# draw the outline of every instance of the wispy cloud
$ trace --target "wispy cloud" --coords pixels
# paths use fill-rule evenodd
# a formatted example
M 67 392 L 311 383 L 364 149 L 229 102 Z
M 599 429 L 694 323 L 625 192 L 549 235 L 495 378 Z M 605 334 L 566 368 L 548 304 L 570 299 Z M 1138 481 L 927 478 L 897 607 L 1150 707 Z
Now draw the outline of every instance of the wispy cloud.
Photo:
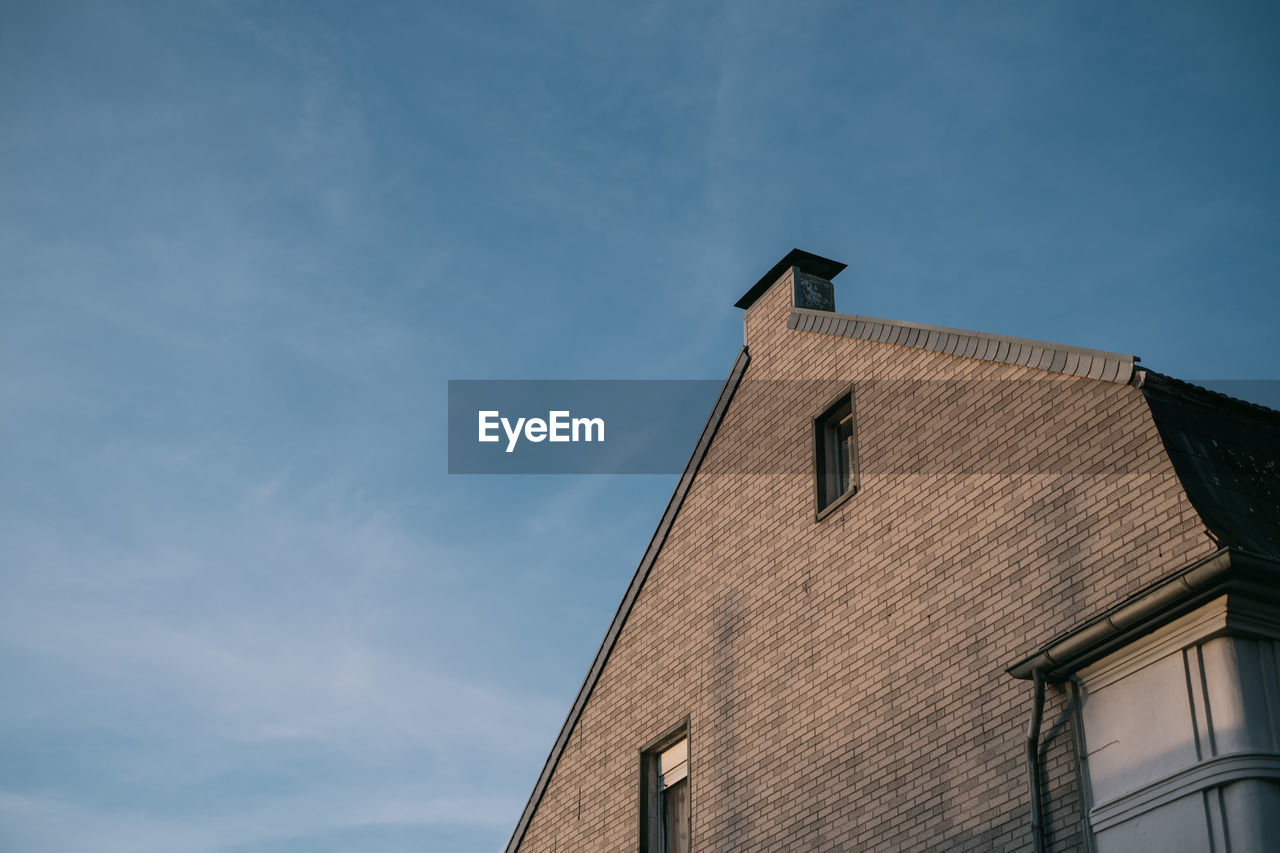
M 0 834 L 13 849 L 38 849 L 52 853 L 71 853 L 88 849 L 109 853 L 139 853 L 158 850 L 213 851 L 296 841 L 300 849 L 330 849 L 324 837 L 343 833 L 370 834 L 380 829 L 421 830 L 462 825 L 498 829 L 519 805 L 515 798 L 441 797 L 436 786 L 414 788 L 399 783 L 394 789 L 309 791 L 305 796 L 270 798 L 265 802 L 230 814 L 200 814 L 179 818 L 165 818 L 143 813 L 88 807 L 56 798 L 27 796 L 0 791 L 0 820 L 6 827 Z M 378 849 L 366 840 L 362 849 Z
M 1115 12 L 1122 27 L 1010 4 L 980 12 L 888 5 L 653 2 L 621 9 L 560 3 L 359 7 L 213 2 L 148 6 L 11 4 L 0 27 L 0 583 L 0 659 L 7 691 L 0 712 L 0 846 L 20 851 L 493 849 L 507 834 L 670 492 L 670 478 L 449 478 L 444 474 L 447 378 L 722 378 L 741 339 L 733 299 L 793 244 L 853 262 L 839 283 L 841 309 L 1108 347 L 1162 350 L 1161 367 L 1191 362 L 1199 375 L 1274 374 L 1276 178 L 1275 16 L 1225 19 L 1205 5 Z

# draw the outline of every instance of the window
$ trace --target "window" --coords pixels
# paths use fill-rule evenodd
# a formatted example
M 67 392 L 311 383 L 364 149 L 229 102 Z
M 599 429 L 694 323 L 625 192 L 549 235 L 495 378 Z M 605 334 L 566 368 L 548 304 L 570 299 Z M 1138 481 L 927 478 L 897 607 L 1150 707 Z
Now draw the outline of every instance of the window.
M 690 813 L 690 792 L 687 730 L 683 727 L 677 733 L 661 740 L 659 746 L 642 753 L 641 853 L 689 853 L 691 828 Z
M 849 388 L 814 419 L 816 494 L 817 513 L 820 517 L 857 490 L 856 436 L 854 426 L 853 391 Z

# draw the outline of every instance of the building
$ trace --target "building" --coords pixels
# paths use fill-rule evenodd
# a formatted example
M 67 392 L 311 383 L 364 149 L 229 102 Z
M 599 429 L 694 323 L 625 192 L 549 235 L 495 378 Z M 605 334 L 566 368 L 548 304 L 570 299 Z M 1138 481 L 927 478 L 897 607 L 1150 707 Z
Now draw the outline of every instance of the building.
M 788 255 L 743 296 L 745 342 L 677 488 L 597 654 L 508 845 L 507 851 L 1035 850 L 1040 851 L 1260 851 L 1280 848 L 1280 414 L 1144 370 L 1129 356 L 1013 338 L 835 313 L 833 279 L 844 265 L 797 250 Z

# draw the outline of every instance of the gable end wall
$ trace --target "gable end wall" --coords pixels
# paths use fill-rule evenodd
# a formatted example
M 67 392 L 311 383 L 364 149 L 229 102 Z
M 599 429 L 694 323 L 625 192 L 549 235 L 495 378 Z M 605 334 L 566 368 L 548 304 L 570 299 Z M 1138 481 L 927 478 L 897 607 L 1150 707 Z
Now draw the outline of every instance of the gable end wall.
M 688 716 L 694 850 L 1026 850 L 1030 846 L 1022 749 L 1030 698 L 1028 686 L 1003 672 L 1007 662 L 1214 549 L 1171 469 L 1140 392 L 1128 386 L 788 328 L 790 283 L 787 275 L 750 308 L 745 321 L 752 362 L 560 759 L 519 847 L 523 851 L 635 851 L 638 837 L 639 749 Z M 811 416 L 850 382 L 855 387 L 861 491 L 820 522 L 814 522 Z M 1070 728 L 1062 724 L 1065 696 L 1051 688 L 1045 714 L 1050 851 L 1082 850 Z

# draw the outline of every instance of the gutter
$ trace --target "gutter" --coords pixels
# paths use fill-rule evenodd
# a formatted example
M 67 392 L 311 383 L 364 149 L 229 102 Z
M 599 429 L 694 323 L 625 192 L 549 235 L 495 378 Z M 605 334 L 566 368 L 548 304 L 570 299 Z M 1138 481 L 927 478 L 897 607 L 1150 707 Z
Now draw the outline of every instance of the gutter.
M 1280 598 L 1280 562 L 1234 547 L 1227 547 L 1191 564 L 1172 576 L 1139 593 L 1103 614 L 1051 642 L 1035 654 L 1008 667 L 1006 671 L 1017 678 L 1034 680 L 1037 674 L 1056 682 L 1065 681 L 1072 672 L 1139 636 L 1155 629 L 1223 592 L 1251 588 L 1262 598 Z

